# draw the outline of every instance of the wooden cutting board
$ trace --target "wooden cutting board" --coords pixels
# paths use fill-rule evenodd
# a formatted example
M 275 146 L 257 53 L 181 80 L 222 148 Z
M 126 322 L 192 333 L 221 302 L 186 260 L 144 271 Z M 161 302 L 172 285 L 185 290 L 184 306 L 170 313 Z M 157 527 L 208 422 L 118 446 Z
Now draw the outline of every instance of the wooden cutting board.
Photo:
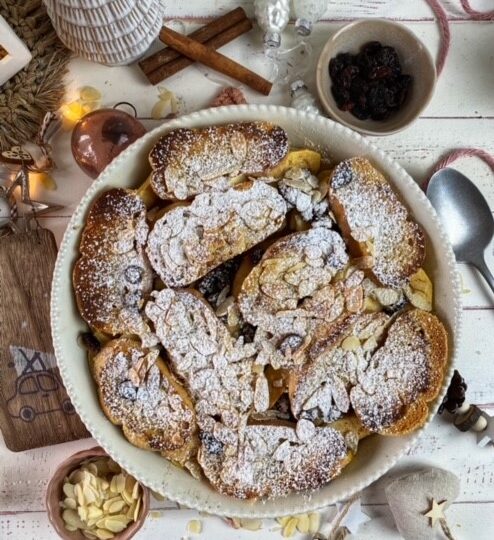
M 13 234 L 0 238 L 0 425 L 7 447 L 13 452 L 60 443 L 90 436 L 74 410 L 62 383 L 53 352 L 50 325 L 50 298 L 51 280 L 58 250 L 52 232 L 39 228 L 20 234 Z

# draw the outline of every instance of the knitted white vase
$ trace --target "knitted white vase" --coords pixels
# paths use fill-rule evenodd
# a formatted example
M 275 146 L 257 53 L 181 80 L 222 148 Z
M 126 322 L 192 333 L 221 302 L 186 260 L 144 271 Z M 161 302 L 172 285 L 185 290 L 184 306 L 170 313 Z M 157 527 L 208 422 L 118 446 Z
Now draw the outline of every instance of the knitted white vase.
M 82 57 L 92 61 L 112 66 L 129 64 L 143 55 L 157 36 L 162 26 L 163 14 L 163 3 L 159 0 L 43 0 L 52 23 L 61 41 L 71 50 Z

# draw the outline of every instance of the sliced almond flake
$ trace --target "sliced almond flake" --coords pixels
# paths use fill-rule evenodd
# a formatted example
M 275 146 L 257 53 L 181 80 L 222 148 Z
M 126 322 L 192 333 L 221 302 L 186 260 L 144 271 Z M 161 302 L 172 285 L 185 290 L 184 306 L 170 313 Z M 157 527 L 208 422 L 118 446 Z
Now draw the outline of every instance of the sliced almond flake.
M 88 515 L 88 510 L 87 506 L 79 506 L 77 509 L 78 514 L 82 522 L 87 521 Z
M 126 513 L 126 517 L 129 519 L 133 519 L 134 514 L 137 506 L 138 500 L 134 500 Z
M 64 499 L 63 503 L 62 503 L 64 508 L 74 509 L 74 511 L 77 507 L 77 503 L 76 500 L 70 497 L 68 497 Z
M 201 534 L 202 530 L 202 522 L 199 520 L 190 520 L 187 525 L 187 532 L 190 534 Z
M 165 501 L 166 499 L 166 497 L 159 493 L 155 491 L 151 490 L 151 494 L 155 500 L 160 501 Z
M 90 486 L 86 484 L 84 484 L 82 490 L 86 504 L 89 504 L 94 503 L 97 498 L 97 492 Z
M 63 492 L 66 496 L 66 497 L 74 499 L 75 498 L 74 487 L 73 485 L 67 482 L 63 484 Z
M 80 89 L 79 94 L 81 100 L 90 102 L 102 100 L 101 99 L 102 96 L 100 91 L 94 87 L 90 86 L 85 86 Z
M 78 527 L 75 527 L 66 523 L 64 525 L 67 530 L 71 532 L 74 532 L 78 530 Z
M 107 459 L 102 458 L 95 461 L 94 460 L 94 464 L 97 468 L 98 474 L 99 476 L 103 476 L 107 475 L 110 471 L 109 464 Z
M 276 518 L 276 520 L 283 528 L 291 518 L 293 516 L 283 516 L 285 517 Z
M 308 514 L 301 514 L 296 516 L 298 520 L 297 523 L 297 530 L 301 533 L 305 534 L 309 532 L 310 523 L 309 516 Z
M 256 519 L 243 518 L 239 520 L 239 524 L 241 528 L 252 531 L 256 531 L 262 529 L 263 524 L 262 520 Z
M 140 486 L 138 482 L 135 482 L 133 487 L 132 494 L 132 499 L 138 499 L 140 495 Z
M 110 531 L 106 529 L 100 528 L 95 531 L 95 533 L 96 537 L 101 540 L 108 540 L 112 538 L 114 538 L 114 534 Z
M 309 513 L 309 533 L 314 534 L 318 532 L 320 527 L 320 523 L 321 517 L 319 513 L 317 512 L 311 512 L 313 513 Z
M 122 531 L 126 528 L 128 523 L 128 519 L 124 515 L 120 514 L 121 515 L 117 515 L 105 518 L 103 522 L 104 526 L 103 528 L 115 533 L 118 533 Z
M 136 522 L 138 518 L 140 509 L 141 501 L 141 499 L 137 499 L 136 502 L 136 504 L 133 515 L 133 521 Z
M 107 464 L 110 472 L 117 473 L 117 474 L 121 472 L 121 468 L 114 460 L 110 459 L 109 459 Z
M 85 505 L 85 501 L 83 491 L 81 484 L 77 483 L 74 487 L 74 493 L 77 501 L 80 506 L 84 506 Z
M 359 348 L 360 346 L 360 340 L 355 336 L 349 336 L 345 338 L 341 344 L 341 348 L 346 351 L 353 351 Z
M 87 538 L 91 539 L 92 540 L 96 539 L 97 537 L 94 533 L 88 530 L 81 530 L 82 534 Z
M 94 505 L 90 505 L 89 507 L 88 505 L 88 519 L 93 519 L 101 517 L 103 513 L 102 509 Z
M 295 517 L 291 517 L 288 521 L 284 527 L 282 531 L 282 536 L 285 537 L 291 537 L 295 534 L 298 522 L 298 519 Z
M 99 472 L 97 467 L 95 463 L 93 462 L 92 462 L 87 465 L 87 468 L 90 473 L 96 477 L 99 475 Z
M 115 496 L 107 500 L 103 503 L 103 511 L 108 512 L 111 505 L 116 502 L 120 501 L 123 499 L 119 496 Z
M 132 497 L 132 493 L 130 493 L 126 490 L 124 490 L 121 494 L 121 496 L 125 502 L 127 504 L 130 506 L 132 505 L 134 501 Z
M 120 501 L 116 501 L 111 504 L 108 509 L 108 513 L 111 514 L 116 514 L 122 511 L 125 506 L 126 506 L 126 502 L 122 499 Z
M 70 525 L 73 527 L 84 529 L 84 525 L 80 519 L 78 514 L 75 510 L 69 509 L 65 509 L 62 514 L 62 518 L 66 524 Z
M 77 469 L 73 471 L 72 472 L 69 476 L 69 480 L 74 484 L 75 484 L 79 483 L 82 479 L 82 471 L 79 469 Z

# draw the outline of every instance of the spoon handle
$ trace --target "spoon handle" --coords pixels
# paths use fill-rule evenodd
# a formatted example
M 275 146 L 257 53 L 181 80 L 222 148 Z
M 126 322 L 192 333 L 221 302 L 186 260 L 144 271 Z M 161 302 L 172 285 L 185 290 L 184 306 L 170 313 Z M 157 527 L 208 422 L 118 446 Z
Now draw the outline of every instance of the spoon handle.
M 480 255 L 479 258 L 471 262 L 474 264 L 474 265 L 484 277 L 491 289 L 494 293 L 494 277 L 491 272 L 487 266 L 483 255 Z

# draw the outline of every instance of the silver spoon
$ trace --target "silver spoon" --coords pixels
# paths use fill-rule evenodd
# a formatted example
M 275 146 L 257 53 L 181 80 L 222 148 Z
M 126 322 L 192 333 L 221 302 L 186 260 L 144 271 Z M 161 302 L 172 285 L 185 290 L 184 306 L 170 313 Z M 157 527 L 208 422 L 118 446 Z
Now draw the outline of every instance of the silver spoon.
M 473 183 L 465 176 L 453 168 L 444 168 L 437 172 L 431 177 L 427 190 L 427 195 L 437 212 L 452 244 L 457 261 L 471 264 L 478 269 L 494 293 L 494 278 L 485 262 L 484 253 L 494 234 L 494 219 L 491 211 L 483 195 Z

